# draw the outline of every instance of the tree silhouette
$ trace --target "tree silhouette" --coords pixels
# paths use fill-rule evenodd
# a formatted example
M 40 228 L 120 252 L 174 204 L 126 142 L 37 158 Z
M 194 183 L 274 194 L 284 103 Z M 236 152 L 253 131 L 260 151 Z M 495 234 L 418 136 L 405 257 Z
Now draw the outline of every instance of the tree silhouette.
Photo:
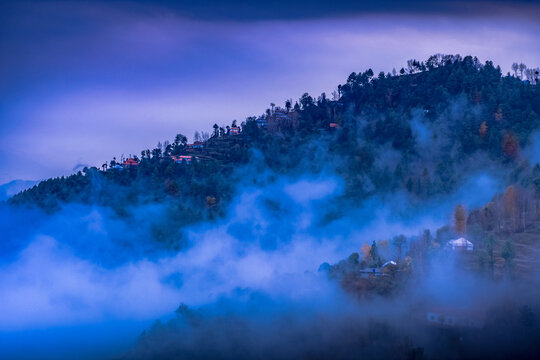
M 517 72 L 519 68 L 519 67 L 518 63 L 513 63 L 511 69 L 512 67 L 512 69 L 514 72 L 515 77 L 517 78 L 518 76 Z
M 373 266 L 380 266 L 381 261 L 377 245 L 375 241 L 374 240 L 371 246 L 369 254 L 372 261 Z
M 526 69 L 527 68 L 525 64 L 524 63 L 520 63 L 519 66 L 520 75 L 520 79 L 524 80 L 523 79 L 523 76 L 524 72 Z
M 400 235 L 393 238 L 392 243 L 397 249 L 398 251 L 398 257 L 397 259 L 399 264 L 401 262 L 402 258 L 402 248 L 403 246 L 406 242 L 406 238 L 404 235 Z
M 291 100 L 286 100 L 285 105 L 285 107 L 288 113 L 290 110 L 292 105 Z

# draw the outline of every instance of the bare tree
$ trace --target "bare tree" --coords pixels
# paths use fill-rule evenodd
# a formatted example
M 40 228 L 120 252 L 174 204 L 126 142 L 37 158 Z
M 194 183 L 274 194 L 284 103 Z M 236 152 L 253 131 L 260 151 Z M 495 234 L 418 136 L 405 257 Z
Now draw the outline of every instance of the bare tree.
M 536 81 L 537 73 L 536 73 L 538 70 L 530 68 L 527 68 L 525 71 L 526 79 L 532 84 L 536 84 Z
M 519 68 L 519 67 L 518 63 L 513 63 L 511 69 L 512 67 L 512 69 L 514 72 L 515 77 L 517 78 L 518 76 L 517 72 Z
M 523 75 L 524 73 L 527 68 L 525 64 L 524 63 L 520 63 L 519 66 L 520 75 L 520 79 L 524 80 L 523 79 Z

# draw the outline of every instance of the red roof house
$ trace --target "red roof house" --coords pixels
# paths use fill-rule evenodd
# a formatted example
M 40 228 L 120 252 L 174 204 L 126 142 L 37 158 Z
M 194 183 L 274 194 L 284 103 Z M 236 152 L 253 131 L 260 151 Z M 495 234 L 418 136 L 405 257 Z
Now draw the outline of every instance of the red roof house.
M 138 164 L 138 163 L 135 159 L 131 158 L 129 158 L 124 161 L 123 166 L 137 166 Z
M 191 163 L 194 157 L 198 163 L 199 159 L 200 158 L 191 156 L 192 155 L 172 155 L 171 158 L 177 163 L 181 163 L 185 162 L 187 164 L 191 164 Z

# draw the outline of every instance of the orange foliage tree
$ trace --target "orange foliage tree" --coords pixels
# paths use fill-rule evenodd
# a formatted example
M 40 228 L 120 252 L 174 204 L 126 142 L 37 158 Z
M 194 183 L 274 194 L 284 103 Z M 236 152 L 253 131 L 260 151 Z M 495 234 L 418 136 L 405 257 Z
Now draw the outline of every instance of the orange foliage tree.
M 371 248 L 367 243 L 364 243 L 361 248 L 362 258 L 365 259 L 369 256 Z
M 502 143 L 502 149 L 506 156 L 513 158 L 518 154 L 519 148 L 519 141 L 516 135 L 512 133 L 508 133 L 504 135 Z
M 505 216 L 505 218 L 509 220 L 511 230 L 515 232 L 519 219 L 518 198 L 517 189 L 513 186 L 508 186 L 505 192 L 503 200 Z
M 479 128 L 478 132 L 480 137 L 483 138 L 487 135 L 488 131 L 488 127 L 486 121 L 482 122 Z
M 466 211 L 464 206 L 460 204 L 456 206 L 454 213 L 454 225 L 455 231 L 459 234 L 465 234 L 466 232 Z

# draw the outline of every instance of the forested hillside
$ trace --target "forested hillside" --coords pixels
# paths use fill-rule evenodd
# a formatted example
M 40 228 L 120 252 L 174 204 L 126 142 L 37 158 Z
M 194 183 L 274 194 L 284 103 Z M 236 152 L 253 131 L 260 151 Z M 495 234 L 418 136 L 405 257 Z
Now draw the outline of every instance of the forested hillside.
M 344 180 L 345 189 L 336 206 L 351 204 L 374 195 L 384 197 L 399 193 L 418 206 L 428 199 L 455 191 L 473 174 L 486 170 L 497 173 L 505 186 L 513 184 L 538 195 L 540 191 L 540 178 L 527 149 L 531 144 L 531 137 L 540 127 L 540 90 L 537 84 L 538 71 L 524 71 L 532 76 L 525 82 L 518 73 L 505 75 L 490 60 L 483 64 L 473 57 L 434 55 L 424 62 L 413 60 L 400 72 L 374 74 L 372 70 L 352 74 L 330 97 L 325 94 L 315 98 L 306 93 L 296 103 L 288 99 L 283 107 L 272 105 L 263 115 L 250 117 L 236 127 L 236 119 L 231 126 L 214 126 L 211 133 L 195 134 L 195 147 L 181 134 L 151 150 L 147 149 L 127 161 L 115 158 L 99 167 L 91 167 L 70 176 L 47 180 L 9 199 L 8 205 L 38 207 L 51 214 L 70 203 L 99 205 L 113 209 L 120 218 L 130 219 L 132 208 L 142 204 L 165 203 L 168 209 L 158 223 L 152 225 L 154 238 L 167 244 L 173 244 L 178 231 L 185 225 L 222 216 L 230 200 L 239 187 L 256 183 L 263 176 L 335 173 Z M 328 209 L 328 219 L 332 219 L 332 209 Z
M 298 101 L 286 100 L 282 106 L 272 105 L 261 114 L 193 134 L 192 144 L 183 133 L 137 155 L 112 159 L 72 175 L 43 181 L 0 204 L 0 217 L 3 306 L 7 324 L 37 326 L 51 314 L 75 325 L 86 319 L 158 319 L 153 323 L 130 325 L 132 349 L 117 358 L 357 358 L 435 359 L 480 358 L 527 358 L 539 353 L 538 290 L 540 220 L 540 93 L 537 71 L 515 65 L 513 74 L 503 74 L 495 64 L 457 55 L 434 55 L 424 62 L 411 60 L 404 69 L 376 75 L 372 70 L 354 73 L 329 96 L 303 94 Z M 117 328 L 96 335 L 107 339 Z M 145 328 L 135 345 L 133 339 Z

